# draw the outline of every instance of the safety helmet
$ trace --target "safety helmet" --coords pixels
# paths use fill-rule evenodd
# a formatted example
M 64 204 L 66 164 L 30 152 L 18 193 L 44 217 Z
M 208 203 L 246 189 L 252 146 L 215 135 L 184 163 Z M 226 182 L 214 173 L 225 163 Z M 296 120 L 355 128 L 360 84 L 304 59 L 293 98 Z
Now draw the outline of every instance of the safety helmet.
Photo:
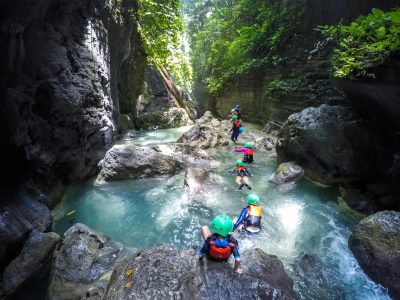
M 252 143 L 246 143 L 245 146 L 247 148 L 252 148 L 253 144 L 252 146 Z
M 240 108 L 240 105 L 238 104 L 234 107 L 236 108 Z
M 249 194 L 247 197 L 247 203 L 250 205 L 258 205 L 259 203 L 259 196 L 258 196 L 255 194 Z
M 237 160 L 236 163 L 237 166 L 243 166 L 244 164 L 242 160 Z
M 211 231 L 224 237 L 225 237 L 232 231 L 233 227 L 233 222 L 231 218 L 229 216 L 225 215 L 220 215 L 216 217 L 215 217 L 210 226 Z
M 237 115 L 233 115 L 232 118 L 234 120 L 235 120 L 239 117 Z
M 231 112 L 235 112 L 235 109 L 232 109 Z

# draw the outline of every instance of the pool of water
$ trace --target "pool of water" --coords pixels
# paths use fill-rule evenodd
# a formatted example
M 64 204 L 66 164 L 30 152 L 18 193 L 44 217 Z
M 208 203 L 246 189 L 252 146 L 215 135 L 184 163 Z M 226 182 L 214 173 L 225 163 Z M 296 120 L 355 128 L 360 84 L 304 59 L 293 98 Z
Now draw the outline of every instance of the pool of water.
M 359 216 L 337 202 L 338 192 L 337 187 L 323 187 L 305 179 L 294 186 L 277 187 L 269 183 L 268 179 L 277 167 L 276 158 L 265 153 L 255 153 L 255 164 L 249 167 L 253 175 L 250 179 L 252 191 L 260 196 L 264 212 L 262 233 L 249 239 L 235 234 L 239 241 L 241 251 L 257 247 L 268 253 L 276 255 L 282 260 L 289 275 L 294 279 L 295 288 L 303 299 L 390 299 L 384 289 L 370 280 L 360 268 L 347 245 L 347 240 L 353 226 L 360 220 Z M 62 235 L 74 222 L 81 222 L 96 230 L 103 232 L 123 244 L 138 249 L 146 248 L 161 242 L 168 242 L 183 248 L 192 247 L 198 250 L 201 245 L 200 229 L 201 225 L 208 225 L 214 216 L 224 213 L 236 219 L 246 204 L 245 199 L 250 191 L 236 189 L 234 175 L 227 173 L 242 154 L 231 152 L 231 149 L 209 151 L 217 162 L 208 167 L 211 179 L 202 193 L 192 196 L 187 194 L 183 188 L 184 172 L 172 176 L 115 182 L 96 187 L 91 181 L 70 186 L 59 204 L 54 211 L 54 230 Z M 320 263 L 321 273 L 326 279 L 324 287 L 309 283 L 306 279 L 295 272 L 294 260 L 303 253 L 315 255 Z M 138 133 L 137 137 L 131 140 L 123 140 L 118 143 L 152 146 L 175 141 L 189 127 Z

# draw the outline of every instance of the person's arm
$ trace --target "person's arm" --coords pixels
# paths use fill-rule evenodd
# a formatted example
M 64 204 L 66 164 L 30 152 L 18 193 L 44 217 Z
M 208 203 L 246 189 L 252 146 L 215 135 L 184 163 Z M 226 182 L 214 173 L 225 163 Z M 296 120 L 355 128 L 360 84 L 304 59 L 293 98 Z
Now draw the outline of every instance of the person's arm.
M 240 255 L 239 253 L 237 244 L 236 243 L 234 247 L 232 247 L 232 253 L 235 259 L 234 271 L 239 273 L 243 272 L 242 271 L 240 267 Z
M 252 175 L 247 168 L 244 168 L 244 169 L 248 176 L 252 176 Z
M 245 153 L 247 149 L 248 148 L 237 148 L 232 150 L 235 152 L 241 152 Z
M 233 231 L 235 231 L 245 219 L 248 211 L 248 208 L 247 207 L 243 209 L 238 219 L 234 225 L 232 232 Z
M 199 258 L 202 259 L 204 258 L 202 257 L 204 257 L 207 250 L 206 243 L 205 241 L 203 245 L 203 246 L 200 251 L 199 254 Z
M 233 169 L 229 171 L 229 173 L 234 174 L 238 173 L 237 172 L 236 168 L 233 168 Z

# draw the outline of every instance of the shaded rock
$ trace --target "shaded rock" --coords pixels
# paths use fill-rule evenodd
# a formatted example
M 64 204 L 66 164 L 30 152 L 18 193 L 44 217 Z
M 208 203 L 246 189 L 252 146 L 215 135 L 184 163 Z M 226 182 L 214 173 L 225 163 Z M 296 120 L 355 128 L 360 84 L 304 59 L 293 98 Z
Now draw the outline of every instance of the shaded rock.
M 101 300 L 103 298 L 112 271 L 118 262 L 132 253 L 132 252 L 103 234 L 93 231 L 85 225 L 78 223 L 69 229 L 64 235 L 64 239 L 60 248 L 56 253 L 49 291 L 49 299 L 59 300 L 68 299 L 79 299 L 94 295 L 98 295 Z
M 10 295 L 16 291 L 20 287 L 29 280 L 30 280 L 39 275 L 45 265 L 49 262 L 52 257 L 52 254 L 57 244 L 60 240 L 59 235 L 53 232 L 45 233 L 39 232 L 32 235 L 26 242 L 20 254 L 8 265 L 3 274 L 3 281 L 5 294 Z
M 279 133 L 276 149 L 280 161 L 294 160 L 304 168 L 306 175 L 312 179 L 325 184 L 344 183 L 364 179 L 375 178 L 385 173 L 391 162 L 391 156 L 388 152 L 383 141 L 384 137 L 376 135 L 369 131 L 364 122 L 347 107 L 323 105 L 319 107 L 305 109 L 301 112 L 291 115 L 282 127 Z
M 99 184 L 109 181 L 112 181 L 128 179 L 140 178 L 158 175 L 169 174 L 175 172 L 177 168 L 176 163 L 173 158 L 160 153 L 151 148 L 145 147 L 140 147 L 129 145 L 116 145 L 108 151 L 104 159 L 100 163 L 101 170 L 95 182 Z
M 191 193 L 195 193 L 201 191 L 205 182 L 209 175 L 209 173 L 206 169 L 190 167 L 185 170 L 185 176 L 184 185 L 187 190 Z
M 377 211 L 377 205 L 375 201 L 373 196 L 371 194 L 363 193 L 359 190 L 355 188 L 345 188 L 341 187 L 340 190 L 341 198 L 347 203 L 349 207 L 358 211 L 365 214 L 369 214 L 373 213 Z
M 261 151 L 270 151 L 274 150 L 274 146 L 275 144 L 274 140 L 270 137 L 259 137 L 255 139 L 254 147 L 255 149 Z
M 226 146 L 230 143 L 225 139 L 220 131 L 215 129 L 210 126 L 204 125 L 194 125 L 190 130 L 186 132 L 179 138 L 177 142 L 186 144 L 196 148 L 206 149 L 221 146 Z
M 135 128 L 133 120 L 128 114 L 119 114 L 118 125 L 118 129 L 123 132 L 134 129 Z
M 173 128 L 185 126 L 193 124 L 193 121 L 189 117 L 189 116 L 185 110 L 186 109 L 173 107 L 166 111 L 165 112 L 161 111 L 140 115 L 137 119 L 137 124 L 139 128 L 147 130 L 149 129 L 153 129 L 157 128 L 158 129 Z
M 194 250 L 179 250 L 171 245 L 162 244 L 143 251 L 121 262 L 115 270 L 111 278 L 106 297 L 107 300 L 137 299 L 167 299 L 171 298 L 182 299 L 244 299 L 252 297 L 259 299 L 298 299 L 293 289 L 293 282 L 284 271 L 283 265 L 276 256 L 268 255 L 258 249 L 252 250 L 243 255 L 243 274 L 239 275 L 233 272 L 232 268 L 225 264 L 215 263 L 209 261 L 199 262 L 197 254 Z M 133 270 L 133 274 L 129 277 L 128 270 Z
M 11 260 L 17 256 L 21 249 L 25 240 L 32 234 L 38 232 L 42 232 L 48 229 L 51 223 L 51 217 L 49 209 L 43 204 L 24 193 L 19 193 L 14 195 L 1 195 L 2 200 L 2 204 L 0 208 L 0 267 L 2 268 L 6 267 Z
M 388 288 L 390 295 L 396 299 L 400 298 L 400 268 L 398 267 L 400 264 L 400 212 L 390 211 L 382 211 L 363 219 L 360 223 L 356 225 L 349 238 L 349 246 L 364 271 L 375 281 Z
M 280 184 L 299 181 L 303 176 L 304 174 L 304 170 L 300 166 L 293 162 L 287 162 L 279 165 L 276 171 L 271 177 L 268 181 L 276 184 Z

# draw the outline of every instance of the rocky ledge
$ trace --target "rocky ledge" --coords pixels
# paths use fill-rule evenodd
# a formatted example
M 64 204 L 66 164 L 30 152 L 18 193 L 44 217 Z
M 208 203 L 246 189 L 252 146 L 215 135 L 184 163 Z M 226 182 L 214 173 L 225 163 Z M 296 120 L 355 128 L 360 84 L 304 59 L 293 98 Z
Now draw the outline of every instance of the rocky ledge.
M 349 238 L 349 246 L 363 269 L 373 280 L 388 288 L 391 296 L 395 299 L 400 299 L 400 212 L 390 211 L 382 211 L 363 219 L 354 229 Z
M 152 129 L 160 129 L 173 128 L 191 125 L 194 123 L 190 118 L 186 111 L 182 108 L 178 108 L 174 107 L 166 111 L 159 111 L 140 115 L 137 119 L 136 122 L 139 128 L 147 130 Z

